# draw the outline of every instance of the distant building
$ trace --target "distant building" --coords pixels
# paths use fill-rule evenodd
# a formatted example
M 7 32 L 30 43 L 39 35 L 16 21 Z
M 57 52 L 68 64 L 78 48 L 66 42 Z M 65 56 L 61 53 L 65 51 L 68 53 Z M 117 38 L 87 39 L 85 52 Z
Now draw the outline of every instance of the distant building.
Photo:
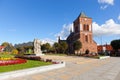
M 69 36 L 68 36 L 66 41 L 68 44 L 68 48 L 69 46 L 68 51 L 70 53 L 74 53 L 73 43 L 78 40 L 81 41 L 82 45 L 82 47 L 79 51 L 79 53 L 85 53 L 85 52 L 87 49 L 91 52 L 96 53 L 97 51 L 97 45 L 95 41 L 93 40 L 92 25 L 92 18 L 88 17 L 82 12 L 73 23 L 73 32 L 71 32 Z
M 3 51 L 5 47 L 4 46 L 0 46 L 0 52 L 4 52 Z
M 99 45 L 97 46 L 97 50 L 99 53 L 104 51 L 108 51 L 109 52 L 113 51 L 113 49 L 111 45 L 105 44 L 107 45 Z

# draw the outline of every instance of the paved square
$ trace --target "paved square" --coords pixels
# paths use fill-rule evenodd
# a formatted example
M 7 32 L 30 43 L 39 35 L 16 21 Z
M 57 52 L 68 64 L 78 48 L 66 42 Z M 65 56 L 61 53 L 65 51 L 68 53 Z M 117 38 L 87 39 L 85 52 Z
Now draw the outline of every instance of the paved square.
M 120 80 L 119 77 L 118 73 L 120 72 L 120 58 L 118 57 L 113 57 L 106 59 L 101 59 L 103 60 L 89 58 L 73 56 L 58 56 L 44 55 L 46 56 L 41 56 L 47 59 L 59 60 L 67 62 L 66 63 L 66 67 L 64 68 L 54 70 L 46 72 L 34 74 L 33 75 L 29 75 L 22 77 L 15 78 L 13 79 L 8 79 L 11 80 Z

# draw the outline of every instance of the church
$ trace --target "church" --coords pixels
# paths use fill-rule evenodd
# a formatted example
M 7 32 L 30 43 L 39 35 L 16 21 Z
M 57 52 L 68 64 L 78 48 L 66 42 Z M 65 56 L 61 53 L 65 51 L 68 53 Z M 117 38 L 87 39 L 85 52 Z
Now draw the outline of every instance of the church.
M 73 43 L 78 40 L 80 40 L 82 44 L 82 48 L 77 52 L 80 53 L 85 53 L 86 50 L 89 50 L 90 53 L 97 53 L 97 44 L 93 39 L 92 24 L 92 18 L 91 18 L 87 16 L 82 12 L 81 12 L 79 16 L 77 18 L 73 23 L 73 31 L 71 31 L 69 36 L 67 37 L 66 41 L 68 44 L 68 52 L 70 53 L 74 53 Z M 59 39 L 59 43 L 61 41 L 63 41 Z

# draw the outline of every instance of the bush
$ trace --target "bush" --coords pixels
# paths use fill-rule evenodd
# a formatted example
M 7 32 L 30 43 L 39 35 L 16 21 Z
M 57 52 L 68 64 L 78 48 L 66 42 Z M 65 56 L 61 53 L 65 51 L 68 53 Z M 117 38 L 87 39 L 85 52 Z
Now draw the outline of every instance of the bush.
M 19 58 L 31 60 L 36 60 L 40 61 L 41 59 L 41 57 L 32 55 L 27 55 L 19 56 L 21 55 L 16 55 L 15 58 Z
M 13 49 L 11 53 L 14 54 L 18 54 L 18 50 L 17 49 Z

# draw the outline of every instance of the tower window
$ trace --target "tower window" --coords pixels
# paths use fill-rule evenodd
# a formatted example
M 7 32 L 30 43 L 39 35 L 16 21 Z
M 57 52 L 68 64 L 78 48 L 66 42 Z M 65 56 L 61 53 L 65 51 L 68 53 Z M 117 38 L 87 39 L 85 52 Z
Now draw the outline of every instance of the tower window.
M 87 31 L 89 31 L 89 25 L 87 25 Z
M 85 35 L 85 41 L 88 42 L 88 37 L 89 36 Z
M 84 31 L 89 31 L 89 25 L 84 24 L 84 28 L 83 26 Z

